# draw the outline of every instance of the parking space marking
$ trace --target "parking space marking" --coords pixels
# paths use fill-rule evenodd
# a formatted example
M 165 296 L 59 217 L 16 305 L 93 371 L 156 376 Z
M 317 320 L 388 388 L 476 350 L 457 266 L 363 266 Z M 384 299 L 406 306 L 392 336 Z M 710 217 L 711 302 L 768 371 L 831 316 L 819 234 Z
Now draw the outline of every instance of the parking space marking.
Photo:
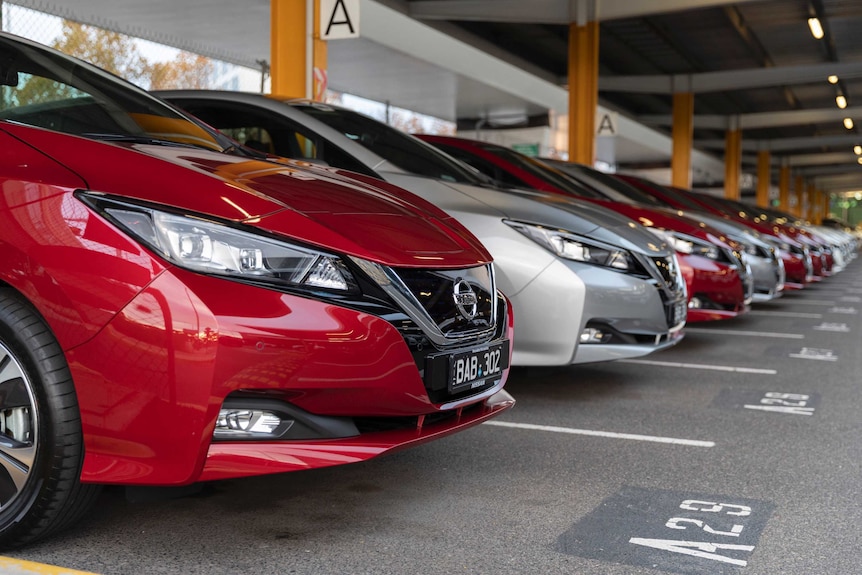
M 827 311 L 831 313 L 843 314 L 848 315 L 857 315 L 857 309 L 853 307 L 834 307 Z
M 824 314 L 816 313 L 793 312 L 773 311 L 751 310 L 747 315 L 773 316 L 778 317 L 803 318 L 818 319 L 822 318 Z
M 7 557 L 0 557 L 0 573 L 11 575 L 25 575 L 29 574 L 50 575 L 97 575 L 93 573 L 75 570 L 57 566 L 39 563 Z
M 752 559 L 755 549 L 775 507 L 771 502 L 746 498 L 699 493 L 656 490 L 624 486 L 620 491 L 602 501 L 600 506 L 580 519 L 558 538 L 557 548 L 561 553 L 687 575 L 707 575 L 736 573 L 720 566 L 746 567 Z
M 794 300 L 791 304 L 798 305 L 835 305 L 835 301 L 821 300 L 800 300 L 798 301 Z
M 537 431 L 590 436 L 650 442 L 679 445 L 698 447 L 715 447 L 715 442 L 709 441 L 682 439 L 656 436 L 589 430 L 552 426 L 519 423 L 505 422 L 494 420 L 484 422 L 483 425 L 489 425 Z
M 764 332 L 737 330 L 716 329 L 702 328 L 692 328 L 686 327 L 685 330 L 688 333 L 711 334 L 726 335 L 745 336 L 769 338 L 796 339 L 803 339 L 806 337 L 802 334 L 783 333 L 773 332 Z
M 812 329 L 819 331 L 838 332 L 843 333 L 847 333 L 851 331 L 846 323 L 838 323 L 824 322 L 819 325 L 813 327 Z
M 664 367 L 672 367 L 688 369 L 702 369 L 706 370 L 769 375 L 777 375 L 777 370 L 772 369 L 752 368 L 702 364 L 694 364 L 675 362 L 668 362 L 651 360 L 631 359 L 616 360 L 616 363 L 624 363 L 652 365 Z
M 789 354 L 789 357 L 812 360 L 829 361 L 836 362 L 838 358 L 834 351 L 829 349 L 823 349 L 803 347 L 799 352 Z

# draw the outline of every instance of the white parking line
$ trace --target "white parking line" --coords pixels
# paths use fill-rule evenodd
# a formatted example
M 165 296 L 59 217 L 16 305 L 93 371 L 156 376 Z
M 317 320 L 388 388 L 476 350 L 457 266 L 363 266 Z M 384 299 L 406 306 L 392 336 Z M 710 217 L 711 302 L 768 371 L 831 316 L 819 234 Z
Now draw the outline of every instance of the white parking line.
M 485 421 L 483 425 L 493 425 L 503 427 L 568 434 L 582 435 L 631 440 L 701 447 L 714 447 L 715 443 L 711 441 L 692 440 L 663 437 L 632 434 L 588 430 L 551 426 L 495 421 Z
M 804 339 L 804 334 L 797 334 L 770 332 L 762 332 L 737 330 L 693 328 L 685 327 L 687 333 L 715 334 L 724 335 L 750 336 L 753 337 L 777 338 L 790 339 Z
M 674 362 L 668 362 L 651 360 L 633 359 L 619 359 L 615 363 L 629 363 L 636 364 L 653 365 L 665 367 L 674 367 L 690 369 L 699 369 L 719 371 L 745 373 L 767 375 L 776 375 L 778 370 L 727 366 L 703 364 L 693 364 Z
M 791 303 L 795 305 L 835 305 L 835 301 L 819 300 L 803 300 L 797 301 L 795 300 L 791 302 L 788 301 L 787 303 Z
M 824 314 L 816 313 L 790 312 L 774 311 L 768 311 L 750 310 L 747 315 L 773 316 L 778 317 L 807 318 L 816 319 L 821 319 Z

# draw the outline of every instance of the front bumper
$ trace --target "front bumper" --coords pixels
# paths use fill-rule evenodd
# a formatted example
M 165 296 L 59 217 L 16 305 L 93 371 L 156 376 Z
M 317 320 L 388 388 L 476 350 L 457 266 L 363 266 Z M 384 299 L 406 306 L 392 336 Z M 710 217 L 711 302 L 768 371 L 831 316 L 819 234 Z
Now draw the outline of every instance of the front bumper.
M 513 365 L 547 366 L 595 362 L 643 356 L 675 344 L 681 339 L 685 316 L 669 323 L 668 306 L 674 303 L 664 301 L 656 285 L 649 280 L 599 267 L 571 261 L 555 260 L 521 291 L 514 295 L 509 294 L 517 315 L 514 339 Z M 581 335 L 587 327 L 601 329 L 609 339 L 600 343 L 580 343 Z
M 508 367 L 474 392 L 432 401 L 416 356 L 396 326 L 381 317 L 325 301 L 234 283 L 226 290 L 224 280 L 173 269 L 162 274 L 134 299 L 93 339 L 67 353 L 81 407 L 86 455 L 80 479 L 86 482 L 149 485 L 183 485 L 204 479 L 293 470 L 358 460 L 451 433 L 482 422 L 512 406 L 512 399 L 501 391 L 509 373 Z M 357 424 L 359 435 L 279 441 L 212 442 L 213 433 L 220 410 L 227 399 L 238 397 L 280 401 L 315 416 L 378 422 L 371 432 Z M 504 305 L 499 337 L 511 340 L 514 323 L 510 306 Z
M 734 266 L 695 255 L 678 254 L 681 268 L 686 281 L 689 299 L 688 322 L 711 321 L 734 318 L 749 311 L 750 307 L 740 274 Z

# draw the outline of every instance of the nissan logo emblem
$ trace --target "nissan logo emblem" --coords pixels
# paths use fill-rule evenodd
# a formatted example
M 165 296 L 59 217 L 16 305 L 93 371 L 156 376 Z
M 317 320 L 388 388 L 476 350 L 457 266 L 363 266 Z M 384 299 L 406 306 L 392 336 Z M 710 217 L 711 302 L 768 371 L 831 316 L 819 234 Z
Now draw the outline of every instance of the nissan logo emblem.
M 453 286 L 453 298 L 456 306 L 462 317 L 469 321 L 476 317 L 478 309 L 478 298 L 470 285 L 462 279 L 458 279 Z

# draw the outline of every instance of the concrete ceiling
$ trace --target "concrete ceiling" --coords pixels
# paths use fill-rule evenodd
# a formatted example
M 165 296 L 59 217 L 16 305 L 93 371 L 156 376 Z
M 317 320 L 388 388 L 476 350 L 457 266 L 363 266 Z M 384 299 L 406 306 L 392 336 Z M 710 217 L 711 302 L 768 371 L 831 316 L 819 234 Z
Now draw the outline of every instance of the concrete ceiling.
M 811 165 L 805 157 L 794 163 L 793 157 L 823 153 L 830 162 L 844 162 L 856 135 L 833 127 L 841 113 L 862 113 L 858 107 L 839 112 L 834 105 L 834 87 L 826 85 L 823 74 L 832 69 L 841 73 L 841 87 L 849 96 L 862 95 L 862 41 L 856 39 L 862 22 L 862 2 L 839 0 L 535 0 L 360 0 L 362 38 L 329 42 L 329 87 L 451 120 L 567 112 L 565 67 L 567 22 L 598 17 L 602 24 L 600 96 L 604 110 L 619 110 L 619 135 L 614 146 L 618 164 L 666 164 L 670 158 L 669 104 L 672 91 L 696 90 L 696 149 L 692 160 L 696 175 L 712 181 L 723 179 L 721 135 L 732 116 L 743 127 L 746 140 L 757 141 L 758 150 L 776 144 L 772 155 L 800 168 Z M 4 0 L 9 2 L 254 68 L 270 58 L 270 0 Z M 855 161 L 843 171 L 812 175 L 820 188 L 836 191 L 862 188 L 862 168 Z M 804 24 L 810 10 L 820 14 L 829 34 L 829 46 L 817 45 Z M 795 138 L 795 148 L 780 142 Z

